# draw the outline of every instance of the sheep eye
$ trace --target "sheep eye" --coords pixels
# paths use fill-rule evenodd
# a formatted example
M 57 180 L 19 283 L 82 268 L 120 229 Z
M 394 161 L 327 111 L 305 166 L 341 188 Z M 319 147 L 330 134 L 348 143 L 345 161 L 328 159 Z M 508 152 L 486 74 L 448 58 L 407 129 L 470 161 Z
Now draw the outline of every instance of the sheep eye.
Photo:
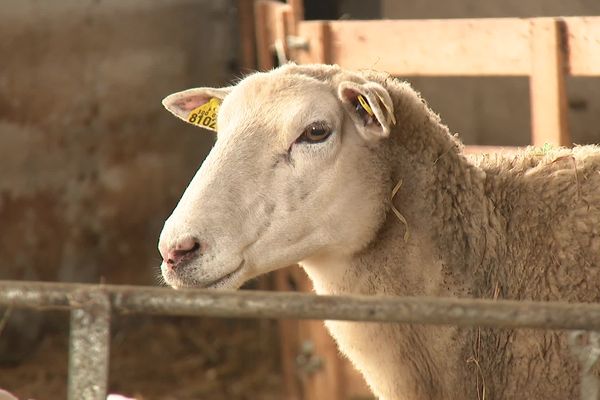
M 331 135 L 332 131 L 325 123 L 321 122 L 317 122 L 311 124 L 306 127 L 296 142 L 301 142 L 316 143 L 323 142 Z

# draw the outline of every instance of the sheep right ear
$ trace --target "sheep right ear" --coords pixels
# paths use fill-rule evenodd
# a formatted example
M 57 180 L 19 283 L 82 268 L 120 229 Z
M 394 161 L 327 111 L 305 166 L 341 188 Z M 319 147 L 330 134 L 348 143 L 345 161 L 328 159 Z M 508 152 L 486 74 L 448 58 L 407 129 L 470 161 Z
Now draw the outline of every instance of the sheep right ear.
M 163 99 L 162 103 L 166 109 L 172 113 L 177 117 L 191 124 L 216 131 L 216 124 L 218 109 L 222 101 L 231 91 L 231 87 L 223 88 L 194 88 L 172 94 Z
M 359 83 L 348 81 L 344 81 L 339 84 L 338 89 L 338 96 L 344 106 L 364 138 L 368 140 L 373 140 L 388 137 L 393 126 L 396 122 L 394 114 L 393 103 L 388 91 L 381 85 L 375 82 Z

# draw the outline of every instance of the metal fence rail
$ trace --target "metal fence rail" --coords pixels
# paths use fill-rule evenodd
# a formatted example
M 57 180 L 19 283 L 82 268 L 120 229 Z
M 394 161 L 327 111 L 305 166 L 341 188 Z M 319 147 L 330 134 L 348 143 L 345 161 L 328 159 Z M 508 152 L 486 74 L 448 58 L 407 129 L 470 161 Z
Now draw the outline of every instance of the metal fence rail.
M 469 326 L 600 331 L 600 304 L 592 304 L 419 297 L 335 296 L 319 296 L 308 294 L 252 291 L 174 290 L 165 288 L 16 281 L 0 281 L 0 305 L 16 308 L 57 309 L 71 310 L 71 324 L 69 370 L 69 399 L 105 399 L 107 387 L 110 321 L 111 312 L 197 316 L 255 318 L 317 319 Z

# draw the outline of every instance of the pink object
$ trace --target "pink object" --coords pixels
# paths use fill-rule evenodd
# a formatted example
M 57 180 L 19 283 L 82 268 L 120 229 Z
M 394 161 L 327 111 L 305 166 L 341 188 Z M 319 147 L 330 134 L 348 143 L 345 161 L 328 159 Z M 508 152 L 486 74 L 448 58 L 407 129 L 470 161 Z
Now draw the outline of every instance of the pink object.
M 0 389 L 0 400 L 19 400 L 19 399 L 10 393 L 2 389 Z

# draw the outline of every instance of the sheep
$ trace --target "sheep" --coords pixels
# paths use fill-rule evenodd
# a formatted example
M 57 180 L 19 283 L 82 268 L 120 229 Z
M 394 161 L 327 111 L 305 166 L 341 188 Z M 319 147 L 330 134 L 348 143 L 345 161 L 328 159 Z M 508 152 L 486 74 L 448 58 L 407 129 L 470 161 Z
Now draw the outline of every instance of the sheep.
M 252 277 L 298 262 L 310 277 L 317 294 L 355 294 L 401 296 L 443 296 L 503 299 L 596 302 L 600 300 L 600 148 L 592 145 L 573 148 L 532 148 L 510 155 L 464 155 L 462 145 L 410 85 L 379 71 L 346 71 L 338 66 L 289 64 L 270 71 L 251 74 L 232 87 L 192 89 L 168 96 L 162 104 L 182 120 L 211 99 L 218 99 L 218 140 L 163 227 L 159 241 L 163 279 L 174 288 L 194 287 L 236 289 Z M 325 321 L 340 349 L 363 375 L 375 395 L 384 400 L 503 398 L 534 399 L 564 399 L 577 397 L 578 365 L 569 352 L 564 334 L 557 332 Z

